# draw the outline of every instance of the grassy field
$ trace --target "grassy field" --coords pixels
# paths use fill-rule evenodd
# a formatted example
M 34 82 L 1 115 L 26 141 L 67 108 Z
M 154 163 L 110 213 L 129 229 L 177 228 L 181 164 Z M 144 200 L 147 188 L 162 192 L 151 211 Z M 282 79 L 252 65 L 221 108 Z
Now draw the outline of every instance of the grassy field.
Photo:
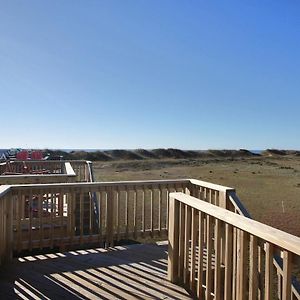
M 98 181 L 106 181 L 160 179 L 189 178 L 193 178 L 229 186 L 235 188 L 239 197 L 254 219 L 255 219 L 293 234 L 300 236 L 300 156 L 279 156 L 277 157 L 255 157 L 230 159 L 226 158 L 202 159 L 149 159 L 141 161 L 131 160 L 104 162 L 94 162 L 94 166 L 95 176 Z

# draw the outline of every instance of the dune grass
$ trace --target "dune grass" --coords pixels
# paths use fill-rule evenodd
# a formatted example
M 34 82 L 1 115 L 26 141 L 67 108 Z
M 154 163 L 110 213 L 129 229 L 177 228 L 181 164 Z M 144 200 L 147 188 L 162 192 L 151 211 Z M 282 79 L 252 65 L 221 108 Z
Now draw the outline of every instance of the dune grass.
M 288 156 L 272 157 L 219 158 L 193 159 L 150 159 L 141 161 L 131 160 L 127 160 L 103 162 L 94 162 L 95 178 L 100 181 L 109 181 L 153 179 L 195 178 L 228 186 L 235 188 L 239 197 L 246 207 L 254 219 L 263 222 L 280 229 L 296 235 L 300 236 L 300 221 L 299 217 L 300 205 L 300 156 Z

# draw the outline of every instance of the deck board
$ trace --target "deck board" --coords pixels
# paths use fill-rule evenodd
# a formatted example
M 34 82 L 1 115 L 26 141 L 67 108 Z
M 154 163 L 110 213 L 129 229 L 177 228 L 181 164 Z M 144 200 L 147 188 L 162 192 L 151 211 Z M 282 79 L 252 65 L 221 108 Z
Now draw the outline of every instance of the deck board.
M 163 244 L 139 244 L 127 246 L 117 246 L 106 250 L 100 248 L 72 251 L 61 253 L 31 256 L 15 259 L 13 264 L 6 266 L 0 270 L 0 299 L 58 299 L 62 298 L 73 299 L 185 299 L 191 299 L 188 293 L 182 288 L 167 281 L 167 245 Z

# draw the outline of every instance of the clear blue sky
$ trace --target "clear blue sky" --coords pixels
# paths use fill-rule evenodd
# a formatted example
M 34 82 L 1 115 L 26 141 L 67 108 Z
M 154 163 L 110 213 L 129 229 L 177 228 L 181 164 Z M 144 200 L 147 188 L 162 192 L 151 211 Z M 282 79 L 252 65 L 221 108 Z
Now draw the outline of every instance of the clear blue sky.
M 268 147 L 300 149 L 300 1 L 295 0 L 277 1 L 248 0 L 244 1 L 178 1 L 170 0 L 102 1 L 70 0 L 42 1 L 0 0 L 0 113 L 1 127 L 0 148 L 11 147 L 90 148 L 137 148 L 176 147 L 184 149 L 235 148 L 263 149 Z

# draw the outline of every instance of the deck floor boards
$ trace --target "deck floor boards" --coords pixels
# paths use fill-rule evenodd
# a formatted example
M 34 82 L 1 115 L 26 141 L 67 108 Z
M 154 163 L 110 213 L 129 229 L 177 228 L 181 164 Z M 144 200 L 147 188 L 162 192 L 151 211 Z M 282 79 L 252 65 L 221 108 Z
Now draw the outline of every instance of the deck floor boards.
M 0 269 L 0 299 L 117 299 L 191 299 L 190 295 L 182 288 L 167 281 L 167 245 L 163 244 L 139 244 L 127 246 L 117 246 L 106 250 L 99 248 L 72 251 L 61 253 L 31 256 L 15 259 L 13 263 Z

